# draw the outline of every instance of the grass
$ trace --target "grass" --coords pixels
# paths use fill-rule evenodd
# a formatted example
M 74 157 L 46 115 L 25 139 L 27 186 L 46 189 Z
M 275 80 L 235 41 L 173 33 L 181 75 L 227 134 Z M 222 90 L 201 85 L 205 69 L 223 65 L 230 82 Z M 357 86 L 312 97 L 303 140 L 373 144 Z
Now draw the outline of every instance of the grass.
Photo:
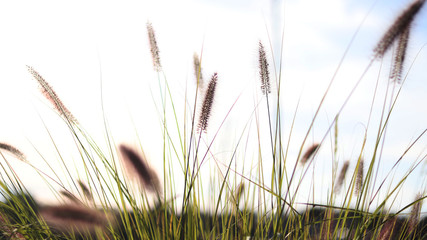
M 280 101 L 282 74 L 275 78 L 271 77 L 268 50 L 261 41 L 258 46 L 259 88 L 260 97 L 256 99 L 251 117 L 242 123 L 243 131 L 237 138 L 227 161 L 218 161 L 220 154 L 215 150 L 223 148 L 217 137 L 239 99 L 232 103 L 216 129 L 209 124 L 215 114 L 216 88 L 221 83 L 221 72 L 213 73 L 209 79 L 202 75 L 203 55 L 194 54 L 194 92 L 186 91 L 184 106 L 178 106 L 161 63 L 161 54 L 153 25 L 147 22 L 147 33 L 154 67 L 157 77 L 159 95 L 153 94 L 161 127 L 163 177 L 152 168 L 143 147 L 116 142 L 108 128 L 108 119 L 104 118 L 106 149 L 92 138 L 76 118 L 65 106 L 48 82 L 33 68 L 28 66 L 28 71 L 40 85 L 42 93 L 67 127 L 85 168 L 79 170 L 81 178 L 77 179 L 70 173 L 73 167 L 58 150 L 55 140 L 51 138 L 66 174 L 62 176 L 39 169 L 15 146 L 0 142 L 1 166 L 0 192 L 6 201 L 0 203 L 0 239 L 423 239 L 427 233 L 425 218 L 421 219 L 421 207 L 425 196 L 423 188 L 412 202 L 395 212 L 390 210 L 397 200 L 396 193 L 401 192 L 407 179 L 424 161 L 424 157 L 417 158 L 401 179 L 394 179 L 393 173 L 403 158 L 424 135 L 426 130 L 420 133 L 401 155 L 397 156 L 393 166 L 384 178 L 377 177 L 381 170 L 381 155 L 388 126 L 406 79 L 402 74 L 411 26 L 425 1 L 416 0 L 396 18 L 373 51 L 373 58 L 347 98 L 342 104 L 325 132 L 310 146 L 313 129 L 333 82 L 333 78 L 319 103 L 297 151 L 296 160 L 288 153 L 294 140 L 293 131 L 298 112 L 294 113 L 289 134 L 285 135 L 281 112 L 284 103 Z M 339 118 L 352 95 L 374 62 L 384 60 L 385 54 L 391 51 L 396 43 L 388 87 L 384 99 L 377 100 L 378 88 L 373 92 L 371 109 L 376 101 L 383 101 L 383 109 L 377 122 L 371 122 L 371 115 L 356 159 L 344 160 L 338 156 L 339 142 Z M 30 166 L 48 183 L 61 201 L 56 205 L 44 205 L 35 201 L 20 179 L 19 170 L 12 167 L 9 161 L 21 161 Z M 327 199 L 324 203 L 314 201 L 314 193 L 320 186 L 311 176 L 322 150 L 328 146 L 328 138 L 331 142 L 332 184 L 326 187 Z M 298 198 L 305 181 L 311 181 L 312 195 L 303 202 Z M 376 133 L 372 153 L 366 154 L 367 134 Z M 207 163 L 215 167 L 207 177 L 202 169 Z M 175 178 L 184 178 L 183 190 L 175 182 Z M 236 166 L 237 159 L 243 159 L 242 168 Z M 208 198 L 210 206 L 204 205 Z M 182 109 L 185 115 L 178 115 Z M 266 124 L 260 118 L 267 119 Z

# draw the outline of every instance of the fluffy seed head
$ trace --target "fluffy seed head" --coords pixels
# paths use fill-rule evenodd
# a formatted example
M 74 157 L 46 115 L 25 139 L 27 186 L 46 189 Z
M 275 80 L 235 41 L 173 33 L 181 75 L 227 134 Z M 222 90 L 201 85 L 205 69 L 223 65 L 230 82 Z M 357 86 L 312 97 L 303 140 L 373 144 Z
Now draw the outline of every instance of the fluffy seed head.
M 143 158 L 135 151 L 129 147 L 124 145 L 120 145 L 119 149 L 121 153 L 124 163 L 130 173 L 131 174 L 135 174 L 144 187 L 149 191 L 154 192 L 161 193 L 160 181 L 157 175 L 148 165 L 144 158 Z
M 87 200 L 91 201 L 93 200 L 93 196 L 91 192 L 85 183 L 84 183 L 80 180 L 78 180 L 78 183 L 80 187 L 83 192 L 84 195 Z
M 151 54 L 152 56 L 153 66 L 155 71 L 159 72 L 163 69 L 162 68 L 160 61 L 160 57 L 159 50 L 156 38 L 155 32 L 150 22 L 147 22 L 146 26 L 147 28 L 148 37 L 149 41 Z
M 214 99 L 215 92 L 217 81 L 218 78 L 217 73 L 214 73 L 210 81 L 207 89 L 206 92 L 202 107 L 201 112 L 199 119 L 198 130 L 200 131 L 204 131 L 206 132 L 208 124 L 209 119 L 211 114 L 211 111 Z
M 197 53 L 194 53 L 193 58 L 193 62 L 195 75 L 196 81 L 197 86 L 203 86 L 203 78 L 201 65 L 199 55 L 198 57 Z
M 263 45 L 260 40 L 259 45 L 259 70 L 261 82 L 261 89 L 263 94 L 266 95 L 269 93 L 271 93 L 270 81 L 269 74 L 269 65 L 267 59 L 265 50 Z
M 411 24 L 418 13 L 423 6 L 426 0 L 415 0 L 411 5 L 398 16 L 394 22 L 383 36 L 377 45 L 374 50 L 375 57 L 378 58 L 383 57 L 385 53 L 391 46 L 398 36 L 402 34 Z
M 401 82 L 401 77 L 403 69 L 403 64 L 405 59 L 408 42 L 410 34 L 410 27 L 408 26 L 399 37 L 399 39 L 396 54 L 394 59 L 393 70 L 392 70 L 390 78 L 393 79 L 399 83 Z
M 317 143 L 315 144 L 314 144 L 308 148 L 302 157 L 300 161 L 302 163 L 300 164 L 304 164 L 307 163 L 310 158 L 315 154 L 320 146 L 321 145 Z
M 413 204 L 411 212 L 409 219 L 408 228 L 408 233 L 412 233 L 415 229 L 419 221 L 422 204 L 422 200 L 419 200 L 423 198 L 422 194 L 417 194 L 416 198 L 417 202 L 414 204 Z
M 51 102 L 51 103 L 58 113 L 70 121 L 77 123 L 76 119 L 74 117 L 71 113 L 65 106 L 52 88 L 44 79 L 40 74 L 31 67 L 27 65 L 27 68 L 30 73 L 38 82 L 42 92 L 46 99 Z
M 81 203 L 77 197 L 76 197 L 71 193 L 67 191 L 62 190 L 60 191 L 59 192 L 59 193 L 69 200 L 74 203 L 79 204 Z
M 390 218 L 392 219 L 387 220 L 384 224 L 384 225 L 381 230 L 379 236 L 379 240 L 387 240 L 392 239 L 391 237 L 393 233 L 393 230 L 396 224 L 397 218 L 395 217 Z
M 112 223 L 110 217 L 106 215 L 102 212 L 92 209 L 86 207 L 82 205 L 70 204 L 65 205 L 57 206 L 50 206 L 40 209 L 40 214 L 49 226 L 64 232 L 70 232 L 76 230 L 80 232 L 88 231 L 93 232 L 98 228 L 107 226 L 109 222 Z
M 339 192 L 342 186 L 345 179 L 346 174 L 349 166 L 349 161 L 345 161 L 340 172 L 340 174 L 338 178 L 337 183 L 335 187 L 335 192 Z
M 364 160 L 362 159 L 360 159 L 359 167 L 357 171 L 356 180 L 356 189 L 355 194 L 357 195 L 361 192 L 362 188 L 364 173 Z
M 0 149 L 3 150 L 4 150 L 12 154 L 20 160 L 24 162 L 27 162 L 25 155 L 19 150 L 18 149 L 14 147 L 9 144 L 5 143 L 0 143 Z

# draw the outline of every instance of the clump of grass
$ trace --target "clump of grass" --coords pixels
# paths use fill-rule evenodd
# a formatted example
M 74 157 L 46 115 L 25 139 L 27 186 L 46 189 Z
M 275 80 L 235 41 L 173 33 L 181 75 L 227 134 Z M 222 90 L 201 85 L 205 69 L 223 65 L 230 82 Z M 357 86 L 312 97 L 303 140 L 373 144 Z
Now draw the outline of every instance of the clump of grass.
M 133 149 L 123 144 L 118 147 L 122 156 L 123 161 L 128 170 L 131 175 L 136 175 L 142 185 L 146 190 L 157 193 L 161 194 L 161 187 L 159 179 L 155 171 L 151 169 L 145 159 Z
M 214 73 L 212 76 L 207 88 L 202 105 L 201 111 L 199 116 L 198 129 L 199 131 L 203 131 L 206 132 L 208 125 L 209 119 L 211 115 L 212 106 L 214 101 L 215 92 L 218 79 L 218 74 Z
M 1 216 L 1 213 L 0 216 L 0 239 L 4 239 L 1 237 L 5 237 L 5 239 L 18 240 L 24 240 L 26 239 L 23 234 L 22 234 L 12 227 L 8 226 L 8 224 L 4 217 Z
M 269 96 L 271 89 L 269 66 L 264 45 L 258 41 L 258 64 L 262 95 L 266 96 L 272 155 L 272 159 L 263 159 L 264 144 L 260 142 L 255 151 L 258 155 L 257 161 L 258 174 L 253 178 L 252 166 L 248 175 L 231 167 L 233 161 L 240 156 L 240 142 L 236 145 L 225 174 L 220 170 L 219 192 L 202 189 L 205 178 L 199 171 L 208 154 L 217 164 L 220 157 L 211 147 L 215 141 L 206 142 L 207 148 L 205 154 L 200 146 L 202 133 L 207 131 L 215 96 L 218 74 L 214 73 L 206 87 L 198 121 L 196 122 L 197 90 L 192 111 L 189 140 L 186 115 L 183 122 L 183 135 L 179 132 L 181 127 L 166 78 L 163 87 L 159 84 L 162 96 L 163 110 L 162 114 L 163 158 L 164 169 L 165 195 L 174 196 L 170 201 L 158 201 L 153 209 L 145 198 L 146 194 L 134 194 L 118 172 L 114 161 L 117 154 L 107 129 L 108 154 L 104 153 L 93 140 L 80 129 L 71 129 L 84 163 L 89 186 L 78 180 L 71 179 L 76 190 L 79 186 L 85 198 L 95 205 L 93 193 L 98 193 L 97 198 L 101 203 L 102 211 L 97 208 L 89 208 L 69 191 L 63 190 L 58 193 L 71 200 L 64 205 L 42 207 L 36 220 L 26 216 L 30 213 L 21 213 L 25 206 L 15 198 L 0 212 L 12 210 L 15 225 L 30 226 L 44 234 L 27 233 L 30 239 L 60 239 L 63 235 L 50 234 L 44 223 L 51 229 L 73 239 L 268 239 L 344 239 L 388 239 L 397 236 L 401 238 L 423 236 L 418 230 L 422 197 L 418 196 L 413 205 L 411 216 L 406 220 L 398 222 L 398 217 L 381 213 L 387 200 L 404 181 L 400 181 L 373 213 L 362 210 L 370 199 L 367 190 L 373 188 L 371 178 L 375 174 L 372 162 L 364 174 L 364 160 L 360 157 L 350 186 L 342 204 L 337 207 L 336 195 L 342 187 L 349 167 L 349 161 L 345 161 L 333 190 L 327 203 L 317 212 L 315 208 L 301 212 L 295 209 L 296 204 L 318 206 L 316 202 L 298 203 L 295 199 L 311 163 L 324 141 L 312 145 L 301 154 L 316 118 L 314 117 L 305 139 L 300 147 L 292 175 L 288 175 L 288 151 L 292 137 L 290 132 L 287 145 L 282 143 L 282 137 L 280 111 L 277 112 L 275 134 L 270 117 Z M 376 58 L 383 57 L 393 43 L 399 40 L 391 78 L 400 81 L 410 32 L 410 25 L 425 1 L 417 0 L 408 7 L 386 33 L 374 50 Z M 149 165 L 144 155 L 134 148 L 121 144 L 117 152 L 128 172 L 127 176 L 137 178 L 143 190 L 160 195 L 163 189 L 157 174 Z M 27 68 L 39 83 L 45 96 L 65 120 L 76 122 L 49 85 L 32 67 Z M 182 206 L 176 206 L 174 171 L 169 164 L 173 154 L 180 162 L 185 179 Z M 162 71 L 156 37 L 152 25 L 148 21 L 147 30 L 154 70 L 158 72 Z M 179 136 L 178 145 L 173 139 L 174 135 L 167 125 L 166 103 L 171 103 Z M 271 189 L 264 184 L 263 160 L 272 160 L 272 173 Z M 193 65 L 198 87 L 204 85 L 200 58 L 195 54 L 193 58 Z M 205 213 L 203 203 L 206 192 L 213 197 L 215 214 Z M 0 144 L 0 149 L 10 152 L 21 160 L 26 159 L 19 150 L 7 144 Z M 236 187 L 229 183 L 232 170 L 250 185 L 240 184 Z M 335 146 L 332 150 L 334 164 L 339 162 L 337 124 L 335 119 Z M 310 163 L 301 174 L 297 187 L 291 186 L 295 179 L 294 174 L 298 166 Z M 251 140 L 248 133 L 248 140 L 242 154 L 244 159 L 249 156 Z M 0 180 L 0 194 L 10 195 L 9 187 Z M 0 231 L 6 232 L 10 238 L 15 228 L 0 225 Z M 246 190 L 248 198 L 252 193 L 252 209 L 248 202 L 240 205 Z M 356 209 L 351 209 L 352 191 L 358 195 Z M 98 170 L 101 163 L 107 170 L 107 174 Z M 189 164 L 192 160 L 193 166 L 190 181 Z M 193 138 L 195 131 L 200 133 L 198 141 Z M 334 168 L 331 185 L 333 187 L 336 173 Z M 276 92 L 280 95 L 280 75 Z M 63 189 L 72 189 L 64 186 L 62 181 L 57 181 Z M 186 97 L 185 114 L 189 105 Z M 271 196 L 271 201 L 267 201 L 266 195 Z M 261 129 L 257 120 L 257 131 Z M 0 216 L 0 223 L 6 220 Z M 279 108 L 280 98 L 275 107 Z M 282 194 L 282 189 L 286 189 L 286 194 Z M 363 149 L 360 155 L 366 156 Z M 15 175 L 7 176 L 14 180 Z M 293 121 L 290 131 L 295 126 Z M 89 172 L 87 165 L 92 167 Z M 19 229 L 18 233 L 26 231 Z

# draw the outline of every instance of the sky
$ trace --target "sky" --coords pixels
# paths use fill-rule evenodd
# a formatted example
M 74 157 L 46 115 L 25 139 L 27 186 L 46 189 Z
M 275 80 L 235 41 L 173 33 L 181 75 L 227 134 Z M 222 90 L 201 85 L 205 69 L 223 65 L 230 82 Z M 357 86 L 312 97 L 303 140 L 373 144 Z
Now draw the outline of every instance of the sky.
M 324 137 L 331 122 L 359 79 L 372 58 L 372 49 L 395 17 L 409 2 L 405 0 L 334 0 L 216 1 L 210 0 L 162 1 L 78 1 L 68 2 L 44 0 L 0 2 L 0 96 L 3 112 L 0 127 L 0 142 L 6 142 L 20 148 L 34 165 L 46 170 L 45 158 L 58 173 L 63 172 L 53 141 L 64 159 L 77 169 L 71 174 L 79 177 L 79 156 L 64 124 L 40 93 L 36 82 L 26 70 L 26 65 L 34 67 L 50 84 L 67 107 L 96 141 L 105 144 L 105 133 L 101 106 L 104 106 L 108 127 L 116 143 L 125 143 L 136 146 L 140 143 L 155 169 L 162 171 L 160 118 L 156 106 L 160 104 L 158 92 L 159 75 L 153 70 L 145 23 L 151 22 L 156 32 L 164 74 L 171 87 L 178 116 L 182 117 L 186 94 L 192 97 L 195 91 L 192 61 L 194 52 L 201 55 L 205 80 L 218 71 L 219 81 L 209 132 L 204 135 L 204 141 L 210 142 L 218 129 L 214 153 L 224 163 L 228 163 L 240 136 L 247 134 L 246 123 L 250 123 L 252 138 L 256 132 L 253 111 L 259 102 L 260 128 L 262 142 L 268 142 L 268 134 L 265 101 L 259 89 L 258 68 L 258 42 L 262 41 L 266 47 L 270 62 L 272 79 L 277 79 L 281 59 L 281 113 L 285 141 L 292 130 L 289 155 L 289 167 L 294 163 L 300 146 L 321 99 L 335 73 L 334 81 L 304 148 Z M 404 73 L 409 73 L 391 117 L 382 154 L 378 179 L 383 179 L 413 140 L 424 130 L 427 116 L 422 103 L 427 101 L 424 67 L 427 63 L 427 54 L 423 47 L 427 40 L 427 22 L 423 20 L 427 10 L 423 9 L 413 26 Z M 351 170 L 359 154 L 366 127 L 368 135 L 364 157 L 372 153 L 382 105 L 387 87 L 393 88 L 387 78 L 391 60 L 390 53 L 382 61 L 375 60 L 339 116 L 339 135 L 338 168 L 346 159 L 351 161 Z M 326 134 L 326 143 L 308 172 L 311 176 L 301 183 L 309 189 L 316 182 L 316 199 L 324 202 L 331 179 L 331 136 Z M 54 201 L 47 185 L 32 168 L 6 155 L 29 190 L 40 200 Z M 411 175 L 396 201 L 396 207 L 403 206 L 426 187 L 425 166 L 423 162 Z M 400 179 L 413 163 L 425 157 L 426 139 L 422 137 L 407 154 L 392 175 L 394 179 Z M 209 174 L 216 165 L 211 161 L 202 167 L 203 174 Z M 251 151 L 240 150 L 239 155 L 254 159 Z M 301 202 L 310 197 L 310 192 L 301 191 Z M 378 78 L 378 89 L 376 101 L 371 103 Z M 236 159 L 236 170 L 246 164 Z M 368 118 L 372 105 L 373 114 L 369 125 Z M 253 178 L 247 168 L 243 175 Z M 296 111 L 295 125 L 290 127 Z M 283 48 L 281 58 L 279 50 L 282 42 Z

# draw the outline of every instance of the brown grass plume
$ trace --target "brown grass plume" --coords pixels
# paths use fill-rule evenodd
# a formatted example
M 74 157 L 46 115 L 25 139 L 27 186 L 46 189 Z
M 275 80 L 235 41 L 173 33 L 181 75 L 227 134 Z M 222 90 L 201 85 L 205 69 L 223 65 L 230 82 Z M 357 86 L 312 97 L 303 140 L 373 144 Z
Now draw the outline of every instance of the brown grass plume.
M 134 150 L 131 148 L 122 144 L 119 147 L 120 152 L 125 165 L 130 173 L 131 174 L 136 174 L 137 177 L 142 184 L 147 190 L 152 192 L 161 193 L 161 188 L 159 179 L 155 171 L 150 168 L 144 158 Z
M 30 66 L 27 66 L 27 68 L 30 73 L 38 82 L 41 88 L 42 93 L 43 93 L 47 100 L 49 100 L 54 107 L 58 112 L 61 115 L 67 119 L 75 123 L 77 123 L 76 119 L 74 117 L 71 113 L 64 105 L 50 85 L 46 82 L 42 76 Z
M 203 85 L 203 78 L 201 64 L 199 56 L 198 57 L 197 53 L 194 53 L 193 58 L 193 64 L 194 68 L 195 76 L 197 82 L 196 82 L 198 87 L 202 87 Z
M 407 9 L 404 10 L 396 19 L 386 32 L 378 43 L 374 50 L 375 57 L 379 58 L 384 56 L 385 52 L 387 52 L 393 43 L 405 30 L 409 28 L 415 17 L 423 6 L 426 0 L 416 0 L 410 4 Z
M 68 191 L 60 190 L 62 191 L 59 191 L 60 194 L 72 202 L 77 204 L 81 204 L 80 200 L 71 193 Z
M 396 225 L 397 219 L 397 217 L 392 217 L 386 221 L 381 229 L 381 230 L 378 237 L 379 240 L 389 240 L 394 238 L 392 238 L 394 230 L 394 229 Z
M 27 162 L 25 155 L 19 150 L 11 145 L 6 143 L 0 143 L 0 149 L 3 150 L 4 150 L 14 155 L 15 157 L 24 162 Z
M 362 188 L 364 173 L 364 160 L 362 159 L 360 159 L 359 167 L 357 171 L 356 180 L 356 189 L 355 194 L 357 195 L 361 192 Z
M 307 163 L 316 152 L 319 148 L 320 146 L 321 145 L 317 143 L 315 144 L 314 144 L 308 148 L 302 157 L 300 161 L 301 164 L 303 164 Z
M 341 169 L 339 176 L 337 180 L 337 183 L 335 187 L 335 192 L 339 192 L 344 182 L 349 165 L 349 160 L 345 161 Z
M 209 119 L 211 114 L 211 111 L 214 99 L 215 91 L 218 78 L 218 77 L 217 73 L 214 73 L 211 79 L 207 88 L 202 107 L 199 119 L 198 127 L 199 131 L 204 131 L 206 132 L 208 124 Z
M 83 194 L 87 200 L 91 201 L 93 200 L 93 196 L 91 192 L 85 183 L 80 180 L 77 181 L 83 193 Z
M 82 205 L 70 204 L 55 206 L 50 206 L 44 207 L 40 209 L 40 214 L 47 224 L 54 229 L 59 230 L 63 232 L 69 232 L 77 230 L 77 231 L 82 232 L 88 231 L 93 233 L 98 228 L 103 228 L 107 226 L 113 220 L 103 212 L 93 209 L 88 208 Z
M 151 54 L 152 56 L 153 66 L 155 71 L 159 72 L 163 69 L 162 68 L 160 61 L 160 52 L 158 46 L 154 29 L 151 23 L 149 22 L 148 21 L 146 25 L 147 29 L 148 37 L 149 41 Z
M 422 194 L 417 194 L 416 199 L 416 203 L 413 204 L 411 212 L 409 217 L 408 224 L 408 234 L 412 234 L 414 232 L 419 221 L 421 211 L 422 203 L 423 200 L 421 199 L 423 198 Z
M 265 50 L 263 45 L 261 41 L 259 43 L 259 70 L 261 82 L 261 89 L 263 94 L 266 95 L 269 93 L 271 93 L 270 81 L 269 72 L 269 65 L 267 59 Z
M 407 27 L 404 31 L 399 37 L 399 39 L 396 53 L 395 55 L 393 67 L 390 78 L 393 79 L 399 83 L 401 82 L 401 77 L 403 69 L 404 59 L 405 61 L 406 51 L 410 34 L 410 27 Z

